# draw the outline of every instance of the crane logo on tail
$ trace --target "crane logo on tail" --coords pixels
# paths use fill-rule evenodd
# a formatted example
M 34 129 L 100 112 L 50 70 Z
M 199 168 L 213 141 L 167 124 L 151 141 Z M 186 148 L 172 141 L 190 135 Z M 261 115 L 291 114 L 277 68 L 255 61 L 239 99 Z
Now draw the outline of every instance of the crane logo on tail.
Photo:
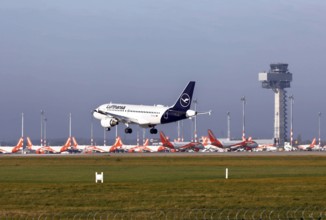
M 189 106 L 190 104 L 190 96 L 186 93 L 182 94 L 182 95 L 180 99 L 180 105 L 185 108 Z

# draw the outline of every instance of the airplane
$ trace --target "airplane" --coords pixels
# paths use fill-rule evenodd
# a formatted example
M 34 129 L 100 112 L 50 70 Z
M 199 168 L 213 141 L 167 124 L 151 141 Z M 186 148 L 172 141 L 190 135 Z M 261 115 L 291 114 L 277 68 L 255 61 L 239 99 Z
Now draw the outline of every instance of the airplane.
M 162 144 L 162 146 L 169 148 L 173 151 L 184 151 L 191 150 L 196 151 L 203 150 L 205 147 L 199 142 L 173 142 L 169 141 L 164 132 L 160 131 L 160 137 Z
M 141 146 L 137 146 L 139 145 L 130 148 L 126 151 L 129 152 L 133 152 L 131 153 L 136 152 L 164 152 L 168 151 L 167 148 L 161 145 L 149 145 L 149 139 L 146 139 L 144 144 Z
M 18 141 L 17 145 L 15 146 L 0 146 L 0 154 L 8 154 L 15 153 L 22 149 L 23 147 L 24 140 L 22 136 Z
M 121 148 L 122 146 L 121 138 L 119 137 L 117 137 L 115 143 L 111 146 L 94 146 L 82 145 L 78 145 L 78 144 L 74 137 L 73 140 L 73 144 L 78 150 L 83 152 L 84 153 L 105 153 L 114 152 Z
M 129 153 L 138 152 L 151 152 L 151 151 L 148 147 L 149 143 L 149 139 L 146 139 L 143 145 L 142 146 L 138 145 L 130 148 L 128 150 Z
M 298 145 L 297 147 L 300 151 L 301 150 L 309 151 L 317 149 L 316 140 L 316 138 L 314 138 L 311 143 L 311 144 L 302 145 Z
M 109 131 L 111 127 L 118 125 L 120 123 L 124 123 L 127 127 L 125 129 L 125 133 L 132 133 L 132 129 L 128 126 L 131 124 L 137 124 L 141 127 L 146 128 L 151 128 L 150 131 L 151 134 L 157 134 L 157 129 L 154 127 L 159 124 L 164 124 L 174 122 L 188 118 L 193 117 L 200 114 L 209 114 L 210 116 L 211 111 L 207 112 L 197 112 L 190 109 L 194 89 L 195 85 L 195 81 L 190 81 L 179 97 L 176 102 L 173 106 L 168 107 L 161 105 L 156 105 L 152 106 L 144 105 L 117 104 L 111 103 L 101 105 L 93 111 L 93 115 L 96 119 L 100 120 L 101 126 L 105 128 Z
M 230 141 L 223 143 L 217 139 L 213 133 L 209 128 L 208 131 L 208 136 L 210 140 L 212 145 L 223 148 L 227 148 L 231 150 L 252 150 L 258 147 L 258 144 L 254 141 L 253 141 L 251 137 L 247 139 L 243 137 L 243 139 L 241 142 L 237 141 Z
M 270 152 L 277 151 L 277 147 L 273 144 L 258 144 L 258 147 L 254 150 L 257 151 L 265 151 Z M 284 148 L 285 150 L 285 147 Z
M 68 152 L 69 149 L 70 151 L 71 145 L 71 138 L 69 137 L 66 142 L 63 146 L 39 146 L 33 145 L 29 137 L 27 137 L 27 148 L 31 151 L 35 151 L 35 153 L 40 154 L 57 154 L 61 153 Z
M 203 152 L 226 152 L 227 149 L 223 148 L 224 147 L 219 147 L 211 144 L 208 139 L 210 139 L 206 136 L 203 136 L 202 139 L 202 143 L 204 147 L 204 149 L 200 151 Z

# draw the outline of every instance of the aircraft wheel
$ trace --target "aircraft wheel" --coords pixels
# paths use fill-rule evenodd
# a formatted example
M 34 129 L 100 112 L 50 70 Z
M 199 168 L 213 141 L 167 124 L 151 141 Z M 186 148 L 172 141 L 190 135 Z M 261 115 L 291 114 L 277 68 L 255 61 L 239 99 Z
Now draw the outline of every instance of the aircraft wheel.
M 125 133 L 127 133 L 125 134 L 132 133 L 132 129 L 128 127 L 125 129 Z
M 150 128 L 150 133 L 153 134 L 157 134 L 157 129 L 153 128 L 151 130 Z
M 104 129 L 107 131 L 110 131 L 110 128 L 108 127 Z

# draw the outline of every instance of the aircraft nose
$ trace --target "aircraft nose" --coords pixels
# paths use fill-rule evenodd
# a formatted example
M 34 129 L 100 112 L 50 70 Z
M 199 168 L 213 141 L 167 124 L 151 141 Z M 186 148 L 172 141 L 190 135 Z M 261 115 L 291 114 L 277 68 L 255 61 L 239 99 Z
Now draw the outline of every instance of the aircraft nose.
M 103 114 L 101 114 L 98 108 L 96 109 L 94 109 L 93 112 L 93 117 L 100 120 L 103 118 Z

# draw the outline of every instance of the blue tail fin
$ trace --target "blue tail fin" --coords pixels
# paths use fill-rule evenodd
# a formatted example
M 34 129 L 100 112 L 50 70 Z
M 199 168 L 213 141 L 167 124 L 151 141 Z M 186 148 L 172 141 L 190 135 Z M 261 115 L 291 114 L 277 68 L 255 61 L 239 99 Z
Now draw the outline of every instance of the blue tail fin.
M 174 105 L 171 109 L 172 110 L 181 111 L 185 112 L 185 111 L 189 110 L 189 109 L 191 105 L 193 93 L 195 85 L 195 81 L 190 81 Z

